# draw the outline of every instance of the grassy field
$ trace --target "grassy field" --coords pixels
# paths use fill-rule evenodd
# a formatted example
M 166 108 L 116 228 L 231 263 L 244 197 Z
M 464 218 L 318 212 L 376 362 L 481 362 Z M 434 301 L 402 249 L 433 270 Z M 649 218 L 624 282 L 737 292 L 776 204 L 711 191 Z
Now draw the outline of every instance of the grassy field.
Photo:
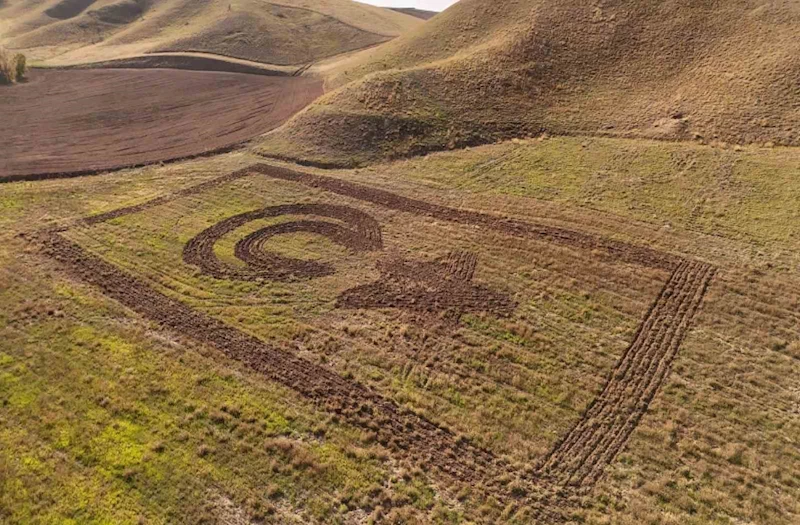
M 150 201 L 264 160 L 243 152 L 213 158 L 79 179 L 1 185 L 0 322 L 5 336 L 0 344 L 0 519 L 12 522 L 141 522 L 410 523 L 529 523 L 526 503 L 497 499 L 486 486 L 452 483 L 418 461 L 402 456 L 367 426 L 339 416 L 186 335 L 165 330 L 69 275 L 30 242 L 32 232 L 46 226 L 72 226 L 61 235 L 174 300 L 349 379 L 485 449 L 521 472 L 533 469 L 592 403 L 667 279 L 666 271 L 618 261 L 591 251 L 434 218 L 256 173 L 93 225 L 75 223 L 76 219 Z M 666 380 L 625 447 L 593 490 L 575 496 L 568 517 L 590 523 L 794 523 L 800 516 L 800 412 L 800 216 L 800 155 L 796 149 L 724 149 L 698 145 L 611 139 L 555 138 L 512 142 L 353 170 L 306 170 L 460 210 L 474 210 L 577 231 L 710 263 L 719 269 Z M 287 204 L 328 204 L 361 210 L 380 224 L 382 248 L 355 253 L 313 232 L 274 236 L 259 248 L 287 257 L 331 263 L 336 272 L 313 279 L 252 281 L 212 277 L 183 260 L 184 245 L 201 231 L 239 213 Z M 453 252 L 475 253 L 477 263 L 472 284 L 514 302 L 510 313 L 420 311 L 414 308 L 343 308 L 338 299 L 355 287 L 381 282 L 388 261 L 435 262 Z M 213 253 L 229 268 L 244 267 L 235 255 L 237 241 L 258 229 L 315 217 L 285 215 L 251 221 L 216 242 Z
M 56 269 L 40 262 L 26 269 L 32 258 L 24 246 L 10 234 L 2 254 L 3 337 L 0 382 L 3 409 L 0 514 L 6 522 L 84 523 L 237 522 L 237 516 L 265 517 L 301 523 L 308 519 L 325 522 L 346 504 L 391 484 L 392 465 L 377 446 L 359 441 L 360 434 L 320 413 L 287 391 L 252 379 L 204 350 L 153 330 L 92 289 L 59 276 Z M 96 190 L 85 196 L 77 183 L 3 187 L 4 222 L 46 221 L 94 212 L 124 203 L 113 195 L 153 196 L 215 173 L 214 160 L 206 164 L 166 169 L 172 176 L 161 180 L 164 169 L 94 180 Z M 418 477 L 396 480 L 401 493 L 417 491 Z M 227 170 L 243 161 L 229 157 L 216 168 Z M 432 495 L 419 492 L 420 502 Z

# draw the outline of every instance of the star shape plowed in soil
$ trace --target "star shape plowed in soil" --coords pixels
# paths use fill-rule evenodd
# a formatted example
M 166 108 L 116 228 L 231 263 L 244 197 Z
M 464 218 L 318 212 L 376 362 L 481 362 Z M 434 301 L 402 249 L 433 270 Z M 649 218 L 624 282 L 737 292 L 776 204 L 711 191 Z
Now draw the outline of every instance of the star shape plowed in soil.
M 465 252 L 451 252 L 446 256 L 430 262 L 412 261 L 396 258 L 379 261 L 377 265 L 381 275 L 378 281 L 347 290 L 338 297 L 337 306 L 343 308 L 398 308 L 426 314 L 438 314 L 447 319 L 456 321 L 466 312 L 488 312 L 501 316 L 508 316 L 516 306 L 509 297 L 472 282 L 477 264 L 476 254 Z

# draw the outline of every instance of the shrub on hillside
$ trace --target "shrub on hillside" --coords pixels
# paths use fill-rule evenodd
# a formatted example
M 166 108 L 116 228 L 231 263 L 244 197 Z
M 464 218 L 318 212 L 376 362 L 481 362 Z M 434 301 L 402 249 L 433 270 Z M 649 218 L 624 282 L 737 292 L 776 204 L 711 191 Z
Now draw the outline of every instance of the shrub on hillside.
M 12 84 L 16 79 L 16 69 L 11 55 L 4 49 L 0 47 L 0 84 Z
M 24 78 L 27 71 L 27 61 L 25 56 L 21 54 L 13 55 L 4 48 L 0 47 L 0 84 L 11 84 Z
M 15 55 L 15 61 L 16 79 L 19 80 L 24 79 L 28 70 L 27 65 L 27 61 L 25 55 L 20 53 Z

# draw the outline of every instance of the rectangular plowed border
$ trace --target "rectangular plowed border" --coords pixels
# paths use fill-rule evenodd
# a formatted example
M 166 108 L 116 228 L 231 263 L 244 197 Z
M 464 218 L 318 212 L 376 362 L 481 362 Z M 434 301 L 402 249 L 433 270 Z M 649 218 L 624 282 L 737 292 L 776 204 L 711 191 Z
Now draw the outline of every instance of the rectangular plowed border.
M 672 363 L 716 271 L 711 265 L 586 233 L 441 206 L 325 176 L 294 171 L 265 164 L 259 164 L 139 205 L 81 219 L 69 227 L 41 231 L 34 238 L 45 254 L 62 264 L 70 274 L 101 289 L 103 293 L 159 325 L 212 347 L 272 381 L 288 387 L 357 426 L 373 430 L 378 423 L 378 440 L 402 459 L 423 465 L 443 477 L 483 487 L 500 500 L 532 506 L 539 521 L 559 521 L 571 495 L 591 488 L 627 442 L 669 372 Z M 152 289 L 147 283 L 92 254 L 60 233 L 70 228 L 85 227 L 141 211 L 254 174 L 315 187 L 396 210 L 499 231 L 509 235 L 535 239 L 586 250 L 624 262 L 667 271 L 671 274 L 642 322 L 631 344 L 610 374 L 602 392 L 536 469 L 527 473 L 422 416 L 404 409 L 371 389 L 281 348 L 275 347 Z M 518 480 L 511 489 L 509 477 Z

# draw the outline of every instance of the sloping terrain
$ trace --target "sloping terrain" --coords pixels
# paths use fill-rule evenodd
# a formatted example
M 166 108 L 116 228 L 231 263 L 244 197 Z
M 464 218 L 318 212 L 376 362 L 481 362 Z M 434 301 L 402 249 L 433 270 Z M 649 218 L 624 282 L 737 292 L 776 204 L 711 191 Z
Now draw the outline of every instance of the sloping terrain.
M 20 0 L 0 0 L 0 33 L 21 39 L 65 33 L 35 52 L 64 67 L 33 70 L 29 80 L 0 91 L 0 523 L 116 523 L 540 525 L 677 524 L 795 525 L 800 523 L 800 132 L 798 2 L 760 0 L 466 0 L 390 42 L 312 64 L 288 62 L 352 42 L 345 27 L 377 31 L 376 11 L 335 0 L 290 0 L 283 4 L 157 0 L 37 0 L 32 17 L 4 17 Z M 382 163 L 373 161 L 508 138 L 513 140 Z M 256 148 L 221 152 L 257 134 Z M 71 178 L 74 174 L 131 166 L 99 177 Z M 262 59 L 220 57 L 221 52 L 262 54 Z M 263 157 L 300 159 L 305 167 Z M 369 162 L 359 169 L 322 169 Z
M 414 8 L 390 8 L 391 10 L 399 12 L 420 18 L 424 20 L 428 20 L 437 14 L 439 12 L 425 10 Z
M 256 0 L 77 0 L 10 0 L 0 6 L 0 39 L 7 47 L 26 50 L 35 59 L 52 59 L 53 64 L 83 63 L 114 59 L 161 51 L 190 51 L 212 53 L 280 65 L 301 64 L 385 42 L 424 23 L 416 17 L 347 0 L 328 0 L 317 2 L 306 0 L 286 0 L 271 2 Z
M 365 51 L 327 71 L 326 88 L 344 87 L 327 95 L 265 141 L 262 153 L 322 163 L 356 164 L 382 157 L 393 157 L 541 133 L 634 136 L 673 140 L 722 141 L 735 144 L 772 142 L 781 145 L 800 145 L 800 3 L 788 0 L 668 1 L 614 0 L 590 3 L 578 0 L 481 1 L 463 0 L 416 30 L 374 50 Z

